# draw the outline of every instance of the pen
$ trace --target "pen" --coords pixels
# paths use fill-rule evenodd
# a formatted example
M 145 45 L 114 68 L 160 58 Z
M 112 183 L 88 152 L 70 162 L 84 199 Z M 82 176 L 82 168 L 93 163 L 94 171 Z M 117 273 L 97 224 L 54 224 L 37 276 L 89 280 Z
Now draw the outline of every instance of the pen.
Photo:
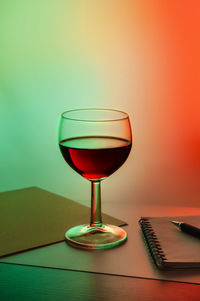
M 171 223 L 172 223 L 176 226 L 182 231 L 189 234 L 194 236 L 200 238 L 200 228 L 198 228 L 189 224 L 183 222 L 175 221 L 171 221 Z

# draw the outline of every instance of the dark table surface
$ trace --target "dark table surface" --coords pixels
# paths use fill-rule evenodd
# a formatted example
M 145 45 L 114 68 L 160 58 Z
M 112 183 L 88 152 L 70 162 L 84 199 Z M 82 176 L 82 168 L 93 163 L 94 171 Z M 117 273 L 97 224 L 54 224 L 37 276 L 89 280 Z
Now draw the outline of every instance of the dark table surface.
M 113 301 L 123 300 L 150 301 L 171 301 L 200 300 L 200 285 L 169 281 L 165 281 L 139 278 L 135 277 L 127 277 L 94 273 L 45 268 L 17 265 L 14 264 L 0 263 L 0 301 L 19 300 L 66 300 L 73 301 L 77 300 L 86 301 L 106 300 Z
M 121 203 L 106 202 L 105 212 L 113 215 L 127 221 L 129 225 L 125 228 L 128 233 L 128 241 L 122 246 L 103 252 L 85 252 L 70 247 L 64 242 L 3 258 L 0 259 L 0 301 L 37 300 L 56 300 L 107 301 L 128 300 L 143 301 L 173 301 L 183 301 L 187 300 L 192 301 L 200 301 L 200 270 L 194 271 L 174 271 L 161 274 L 151 262 L 139 232 L 138 219 L 142 216 L 151 216 L 192 215 L 196 214 L 200 216 L 200 208 L 190 208 L 170 206 L 137 206 L 131 203 L 125 205 Z

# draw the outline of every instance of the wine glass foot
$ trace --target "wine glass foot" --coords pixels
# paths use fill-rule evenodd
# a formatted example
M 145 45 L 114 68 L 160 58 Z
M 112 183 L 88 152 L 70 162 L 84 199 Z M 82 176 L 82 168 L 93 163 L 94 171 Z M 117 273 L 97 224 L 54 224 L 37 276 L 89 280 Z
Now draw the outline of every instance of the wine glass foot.
M 112 248 L 121 244 L 124 243 L 127 238 L 127 233 L 122 228 L 112 225 L 107 225 L 102 224 L 101 226 L 96 226 L 92 227 L 91 225 L 84 224 L 86 225 L 82 225 L 76 226 L 70 229 L 65 233 L 65 237 L 68 243 L 73 246 L 78 248 L 85 249 L 103 249 Z

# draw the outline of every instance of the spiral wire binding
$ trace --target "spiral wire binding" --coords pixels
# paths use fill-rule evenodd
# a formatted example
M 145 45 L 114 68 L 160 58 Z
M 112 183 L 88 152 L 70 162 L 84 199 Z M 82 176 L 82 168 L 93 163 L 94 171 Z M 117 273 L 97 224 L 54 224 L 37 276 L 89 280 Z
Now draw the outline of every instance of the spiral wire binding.
M 166 256 L 163 251 L 159 241 L 156 235 L 148 218 L 144 218 L 142 217 L 139 221 L 144 237 L 147 243 L 151 254 L 156 264 L 161 267 L 166 260 L 167 260 Z

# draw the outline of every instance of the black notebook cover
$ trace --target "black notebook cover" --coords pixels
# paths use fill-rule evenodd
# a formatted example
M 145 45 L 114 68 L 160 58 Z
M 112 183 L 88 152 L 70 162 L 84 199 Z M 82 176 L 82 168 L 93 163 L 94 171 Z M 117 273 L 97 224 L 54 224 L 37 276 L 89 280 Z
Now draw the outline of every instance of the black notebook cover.
M 200 216 L 177 216 L 175 217 L 142 217 L 139 222 L 146 242 L 149 250 L 154 261 L 159 268 L 200 268 L 200 239 L 185 233 L 180 230 L 171 223 L 171 221 L 175 220 L 188 223 L 200 228 Z

